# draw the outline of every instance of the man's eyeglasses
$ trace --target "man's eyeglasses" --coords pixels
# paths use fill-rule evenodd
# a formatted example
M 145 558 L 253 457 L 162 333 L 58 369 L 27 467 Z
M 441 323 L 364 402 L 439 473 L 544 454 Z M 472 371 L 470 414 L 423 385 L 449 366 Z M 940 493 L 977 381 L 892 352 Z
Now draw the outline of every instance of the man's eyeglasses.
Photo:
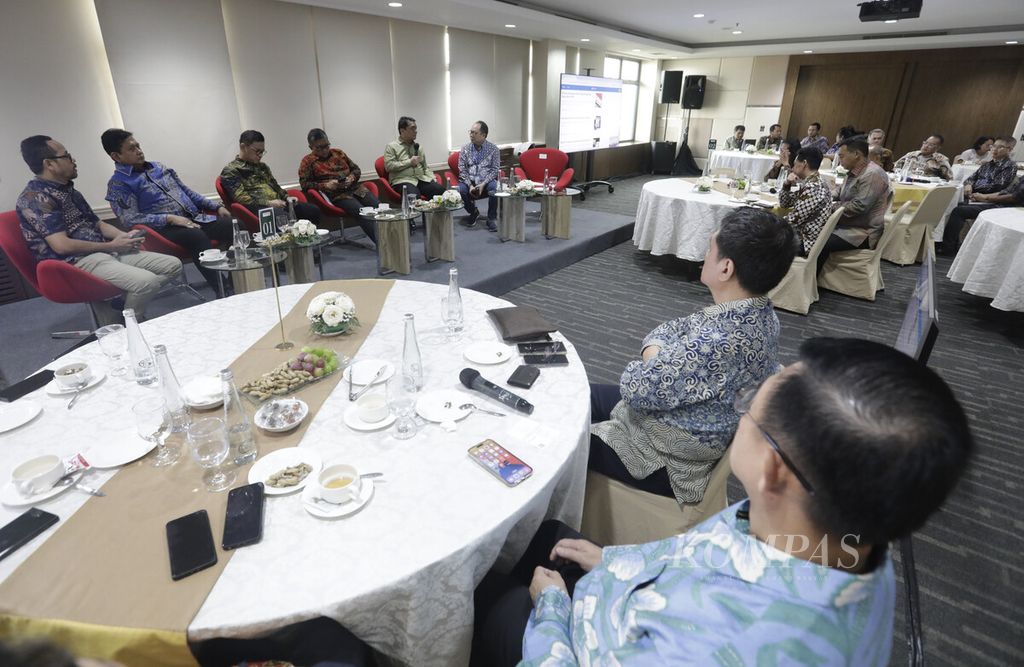
M 70 153 L 64 153 L 66 154 L 53 156 L 44 159 L 51 159 L 55 160 L 60 159 L 68 159 L 74 162 L 74 159 Z
M 256 156 L 261 157 L 268 153 L 267 149 L 255 149 L 248 145 L 248 150 L 252 151 Z
M 314 145 L 312 148 L 313 151 L 322 151 L 327 150 L 331 148 L 331 144 L 329 143 L 325 143 L 321 145 Z
M 749 413 L 750 408 L 759 387 L 755 386 L 749 386 L 738 391 L 734 400 L 733 407 L 740 416 L 748 416 L 781 459 L 811 496 L 815 495 L 813 487 L 800 471 L 796 467 L 792 460 L 784 453 L 776 441 Z

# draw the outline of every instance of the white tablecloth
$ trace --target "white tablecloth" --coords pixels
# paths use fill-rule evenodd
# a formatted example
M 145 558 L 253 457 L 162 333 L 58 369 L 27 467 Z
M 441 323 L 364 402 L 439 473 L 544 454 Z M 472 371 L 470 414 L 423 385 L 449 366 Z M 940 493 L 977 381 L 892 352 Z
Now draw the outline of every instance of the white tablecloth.
M 695 191 L 693 184 L 678 178 L 672 178 L 648 182 L 643 186 L 638 205 L 633 241 L 639 250 L 648 251 L 655 255 L 672 254 L 682 259 L 703 262 L 712 234 L 718 230 L 722 220 L 731 210 L 743 204 L 731 203 L 728 195 L 715 191 L 702 194 Z
M 1004 311 L 1024 311 L 1024 208 L 1000 208 L 983 211 L 974 222 L 947 275 L 952 281 L 963 284 L 963 291 L 976 295 L 993 299 L 991 306 Z
M 350 517 L 330 522 L 314 518 L 302 508 L 298 494 L 268 498 L 263 541 L 235 553 L 189 628 L 190 639 L 255 636 L 284 625 L 322 615 L 334 618 L 377 649 L 414 665 L 458 665 L 467 663 L 472 627 L 472 591 L 496 559 L 510 565 L 526 547 L 539 522 L 550 515 L 577 526 L 581 516 L 588 443 L 589 397 L 586 373 L 573 347 L 568 342 L 570 366 L 544 368 L 532 390 L 515 390 L 537 406 L 532 416 L 491 417 L 475 413 L 460 422 L 454 434 L 428 423 L 413 440 L 399 441 L 386 432 L 354 432 L 344 425 L 343 414 L 350 405 L 342 382 L 320 409 L 300 445 L 318 450 L 326 461 L 343 460 L 365 470 L 386 473 L 366 508 Z M 463 289 L 467 328 L 460 343 L 446 343 L 441 330 L 440 301 L 448 286 L 396 280 L 379 320 L 355 359 L 378 357 L 400 362 L 403 338 L 402 313 L 415 313 L 425 371 L 425 390 L 449 388 L 465 392 L 466 400 L 491 409 L 499 404 L 462 388 L 457 378 L 462 367 L 476 367 L 487 378 L 501 385 L 515 368 L 515 360 L 496 366 L 474 366 L 461 357 L 468 342 L 498 339 L 485 309 L 509 305 L 506 301 Z M 84 395 L 72 411 L 65 410 L 66 398 L 53 398 L 39 390 L 26 398 L 44 404 L 44 413 L 26 426 L 0 435 L 0 479 L 5 480 L 20 461 L 47 452 L 68 455 L 118 439 L 135 438 L 130 406 L 155 390 L 111 377 Z M 225 367 L 277 322 L 272 289 L 199 305 L 142 324 L 150 344 L 165 343 L 180 381 Z M 470 461 L 466 449 L 486 438 L 493 438 L 535 468 L 533 477 L 516 488 L 508 488 Z M 88 496 L 70 490 L 39 506 L 67 520 Z M 7 577 L 42 542 L 38 539 L 0 563 L 0 580 Z M 106 360 L 94 342 L 50 366 L 79 358 L 104 369 Z M 281 287 L 282 307 L 286 313 L 310 285 Z M 14 519 L 24 508 L 0 507 L 0 525 Z M 87 480 L 97 486 L 109 479 L 113 471 L 93 471 Z M 152 564 L 166 570 L 166 561 Z
M 974 174 L 981 166 L 977 164 L 972 164 L 970 165 L 962 163 L 952 165 L 952 180 L 958 183 L 963 183 L 964 180 Z
M 710 163 L 709 170 L 720 168 L 730 168 L 736 170 L 738 175 L 748 176 L 755 181 L 764 181 L 766 175 L 771 169 L 778 157 L 777 155 L 750 154 L 743 151 L 727 151 L 717 150 L 712 152 L 709 158 Z

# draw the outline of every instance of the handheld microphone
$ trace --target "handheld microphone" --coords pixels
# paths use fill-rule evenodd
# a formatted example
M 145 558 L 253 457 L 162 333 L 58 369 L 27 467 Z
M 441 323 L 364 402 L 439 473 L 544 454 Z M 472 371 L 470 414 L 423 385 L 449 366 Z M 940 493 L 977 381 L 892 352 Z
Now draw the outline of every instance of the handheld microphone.
M 417 142 L 413 142 L 414 155 L 418 155 L 419 150 L 420 146 Z
M 459 379 L 464 386 L 488 396 L 518 411 L 531 415 L 535 407 L 523 398 L 483 378 L 477 369 L 465 368 L 460 373 Z

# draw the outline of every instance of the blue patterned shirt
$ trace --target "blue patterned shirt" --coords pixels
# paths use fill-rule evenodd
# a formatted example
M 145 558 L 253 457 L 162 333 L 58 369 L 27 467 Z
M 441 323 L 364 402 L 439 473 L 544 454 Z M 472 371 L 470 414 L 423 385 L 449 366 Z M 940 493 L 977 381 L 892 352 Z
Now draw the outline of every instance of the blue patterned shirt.
M 54 259 L 73 263 L 80 257 L 92 252 L 61 256 L 45 240 L 47 236 L 61 232 L 73 239 L 103 243 L 107 241 L 99 229 L 99 220 L 81 193 L 75 189 L 72 182 L 64 185 L 36 177 L 29 182 L 17 200 L 16 209 L 23 235 L 29 248 L 37 260 Z
M 181 181 L 174 170 L 156 162 L 146 162 L 143 169 L 137 169 L 130 165 L 116 164 L 114 174 L 108 182 L 107 199 L 113 211 L 127 228 L 139 224 L 158 229 L 167 226 L 167 215 L 177 215 L 193 220 L 203 211 L 216 211 L 219 205 L 187 187 Z
M 828 139 L 821 135 L 817 135 L 814 139 L 806 136 L 800 142 L 801 147 L 813 147 L 818 148 L 824 156 L 830 148 Z
M 983 163 L 974 174 L 965 180 L 964 185 L 970 185 L 973 192 L 984 194 L 997 193 L 1009 186 L 1016 176 L 1017 164 L 1008 157 L 1001 161 L 991 161 Z
M 541 592 L 523 637 L 523 665 L 550 667 L 577 665 L 773 665 L 777 664 L 887 666 L 891 649 L 895 598 L 895 580 L 890 557 L 876 547 L 878 563 L 867 574 L 854 574 L 795 558 L 750 535 L 746 514 L 749 500 L 727 509 L 680 536 L 645 544 L 603 548 L 601 564 L 577 582 L 572 600 L 563 590 L 551 585 Z
M 478 150 L 472 142 L 467 143 L 461 148 L 459 158 L 459 181 L 471 186 L 488 183 L 498 178 L 500 169 L 500 149 L 494 144 L 486 140 Z

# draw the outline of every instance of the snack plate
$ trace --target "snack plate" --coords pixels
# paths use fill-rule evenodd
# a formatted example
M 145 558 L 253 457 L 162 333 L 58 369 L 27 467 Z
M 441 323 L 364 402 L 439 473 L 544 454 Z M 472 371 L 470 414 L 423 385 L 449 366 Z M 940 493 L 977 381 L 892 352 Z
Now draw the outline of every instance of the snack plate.
M 327 373 L 319 378 L 315 378 L 297 385 L 289 388 L 281 394 L 271 395 L 265 398 L 259 398 L 241 389 L 242 386 L 258 379 L 262 375 L 255 378 L 251 378 L 245 383 L 239 386 L 239 392 L 252 403 L 255 405 L 260 405 L 272 399 L 290 396 L 316 383 L 333 376 L 338 373 L 343 371 L 351 362 L 350 358 L 331 349 L 337 355 L 339 362 L 338 367 L 330 373 Z M 300 352 L 296 352 L 288 358 L 296 356 Z M 266 372 L 272 372 L 277 366 Z
M 269 496 L 286 495 L 303 489 L 311 479 L 315 479 L 322 469 L 322 456 L 316 451 L 307 447 L 287 447 L 270 453 L 255 462 L 250 469 L 247 478 L 249 483 L 263 482 L 265 486 L 264 493 Z M 274 473 L 286 468 L 295 466 L 301 463 L 306 463 L 312 467 L 312 471 L 296 486 L 286 487 L 273 487 L 266 484 L 267 478 Z

